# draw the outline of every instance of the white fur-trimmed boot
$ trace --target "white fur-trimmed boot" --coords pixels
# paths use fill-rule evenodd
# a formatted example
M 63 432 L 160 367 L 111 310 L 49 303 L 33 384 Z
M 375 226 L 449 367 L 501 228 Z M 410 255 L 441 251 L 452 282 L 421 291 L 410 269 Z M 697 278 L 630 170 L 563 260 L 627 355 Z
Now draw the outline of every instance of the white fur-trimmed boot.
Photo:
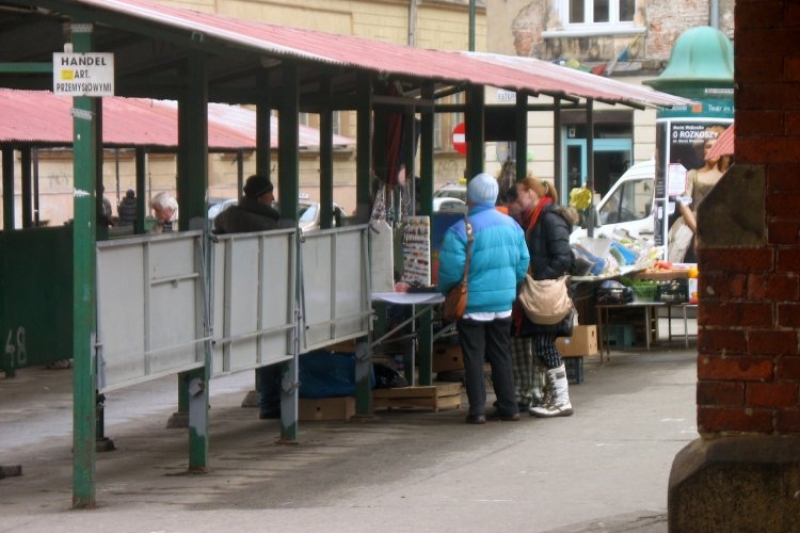
M 553 369 L 547 370 L 545 374 L 546 382 L 545 386 L 549 393 L 544 405 L 530 408 L 529 413 L 533 416 L 541 418 L 546 418 L 564 416 L 572 416 L 573 410 L 569 397 L 568 382 L 564 363 L 558 367 Z

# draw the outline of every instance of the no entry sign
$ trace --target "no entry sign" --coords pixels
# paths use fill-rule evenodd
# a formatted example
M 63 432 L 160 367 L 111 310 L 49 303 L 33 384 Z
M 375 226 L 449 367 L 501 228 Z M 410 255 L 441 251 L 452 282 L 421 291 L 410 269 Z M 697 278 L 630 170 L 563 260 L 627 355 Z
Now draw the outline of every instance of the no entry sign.
M 466 155 L 467 149 L 465 134 L 465 123 L 463 122 L 455 126 L 452 133 L 452 142 L 454 149 L 462 155 Z

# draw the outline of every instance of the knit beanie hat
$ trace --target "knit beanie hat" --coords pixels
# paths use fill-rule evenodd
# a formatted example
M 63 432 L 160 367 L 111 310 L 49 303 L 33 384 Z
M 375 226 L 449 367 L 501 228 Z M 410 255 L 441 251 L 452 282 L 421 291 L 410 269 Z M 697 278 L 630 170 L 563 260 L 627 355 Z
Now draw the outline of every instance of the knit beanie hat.
M 273 185 L 267 177 L 260 175 L 253 175 L 248 177 L 243 189 L 245 194 L 248 198 L 256 199 L 265 194 L 273 191 Z
M 481 203 L 486 203 L 495 204 L 498 193 L 498 183 L 495 177 L 486 173 L 480 173 L 468 182 L 467 191 L 467 197 L 470 202 L 474 204 Z

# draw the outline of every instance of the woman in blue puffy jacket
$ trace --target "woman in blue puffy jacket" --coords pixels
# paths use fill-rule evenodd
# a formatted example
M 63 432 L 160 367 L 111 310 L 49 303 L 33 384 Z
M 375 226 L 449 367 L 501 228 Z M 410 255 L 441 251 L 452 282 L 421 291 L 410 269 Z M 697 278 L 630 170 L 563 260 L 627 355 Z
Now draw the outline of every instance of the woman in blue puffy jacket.
M 516 298 L 518 285 L 524 278 L 529 262 L 529 255 L 522 228 L 511 218 L 495 209 L 499 183 L 493 176 L 483 173 L 470 180 L 467 187 L 468 221 L 459 221 L 446 231 L 440 251 L 438 291 L 445 293 L 462 280 L 466 261 L 466 250 L 469 231 L 473 238 L 468 275 L 466 314 L 456 323 L 464 358 L 466 387 L 469 404 L 467 423 L 481 424 L 486 422 L 485 410 L 486 396 L 484 385 L 484 360 L 489 360 L 492 372 L 492 380 L 497 400 L 496 411 L 488 418 L 511 421 L 519 420 L 519 410 L 516 402 L 509 349 L 512 304 Z

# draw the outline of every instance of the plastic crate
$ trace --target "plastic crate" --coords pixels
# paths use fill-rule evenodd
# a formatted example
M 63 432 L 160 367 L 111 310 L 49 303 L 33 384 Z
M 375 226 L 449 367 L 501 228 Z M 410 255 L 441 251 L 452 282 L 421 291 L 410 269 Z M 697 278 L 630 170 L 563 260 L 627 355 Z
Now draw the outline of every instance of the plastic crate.
M 579 384 L 584 382 L 584 374 L 583 363 L 584 357 L 566 357 L 564 361 L 568 382 L 571 384 Z
M 610 347 L 621 348 L 629 348 L 634 346 L 635 342 L 635 329 L 633 325 L 626 325 L 612 324 L 605 327 L 608 329 L 608 344 Z
M 658 285 L 658 300 L 667 303 L 685 303 L 688 298 L 688 279 L 684 278 L 677 278 L 672 280 L 660 282 Z
M 658 283 L 651 281 L 635 281 L 631 286 L 633 291 L 634 301 L 641 302 L 653 302 L 657 300 L 658 296 Z

